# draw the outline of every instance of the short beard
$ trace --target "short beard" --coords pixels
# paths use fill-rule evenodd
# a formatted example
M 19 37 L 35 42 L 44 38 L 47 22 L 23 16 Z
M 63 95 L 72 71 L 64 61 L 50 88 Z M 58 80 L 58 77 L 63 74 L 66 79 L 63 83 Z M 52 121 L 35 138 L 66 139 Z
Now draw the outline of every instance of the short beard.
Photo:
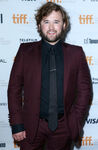
M 62 29 L 60 33 L 55 37 L 56 38 L 52 40 L 50 39 L 43 33 L 41 27 L 40 30 L 38 31 L 41 37 L 48 42 L 55 42 L 59 40 L 63 40 L 64 39 L 65 31 L 62 26 Z

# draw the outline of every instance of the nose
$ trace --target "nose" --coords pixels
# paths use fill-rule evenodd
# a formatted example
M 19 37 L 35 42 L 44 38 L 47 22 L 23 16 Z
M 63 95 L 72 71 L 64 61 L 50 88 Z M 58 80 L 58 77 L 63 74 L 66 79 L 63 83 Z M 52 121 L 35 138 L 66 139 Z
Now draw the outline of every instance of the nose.
M 49 29 L 54 29 L 54 24 L 52 23 L 49 24 Z

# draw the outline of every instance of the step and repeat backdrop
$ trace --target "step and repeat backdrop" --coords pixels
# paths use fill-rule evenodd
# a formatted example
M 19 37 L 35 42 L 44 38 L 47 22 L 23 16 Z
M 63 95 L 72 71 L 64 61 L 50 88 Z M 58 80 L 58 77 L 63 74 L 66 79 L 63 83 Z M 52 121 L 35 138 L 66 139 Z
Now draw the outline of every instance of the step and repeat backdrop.
M 19 150 L 18 144 L 14 143 L 11 133 L 11 129 L 9 125 L 8 114 L 7 91 L 8 84 L 10 73 L 14 59 L 19 47 L 20 43 L 37 41 L 40 40 L 39 34 L 37 33 L 36 24 L 34 17 L 34 15 L 39 7 L 46 2 L 49 2 L 49 0 L 4 0 L 0 0 L 0 150 Z M 67 42 L 75 45 L 79 45 L 83 47 L 91 73 L 93 88 L 94 95 L 93 96 L 93 100 L 90 104 L 91 108 L 90 107 L 89 115 L 86 121 L 83 129 L 84 131 L 83 137 L 80 137 L 80 139 L 76 147 L 75 145 L 74 150 L 97 150 L 98 148 L 98 0 L 50 0 L 52 2 L 59 4 L 65 8 L 68 13 L 70 17 L 71 27 L 71 29 L 67 36 L 66 41 Z

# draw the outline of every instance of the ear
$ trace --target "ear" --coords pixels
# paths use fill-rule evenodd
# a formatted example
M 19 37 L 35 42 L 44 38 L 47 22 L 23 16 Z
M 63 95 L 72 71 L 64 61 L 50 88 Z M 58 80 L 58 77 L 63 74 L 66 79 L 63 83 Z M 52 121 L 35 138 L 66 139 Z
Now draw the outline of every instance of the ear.
M 67 28 L 66 27 L 66 23 L 63 23 L 63 29 Z
M 38 26 L 38 30 L 40 31 L 40 23 Z

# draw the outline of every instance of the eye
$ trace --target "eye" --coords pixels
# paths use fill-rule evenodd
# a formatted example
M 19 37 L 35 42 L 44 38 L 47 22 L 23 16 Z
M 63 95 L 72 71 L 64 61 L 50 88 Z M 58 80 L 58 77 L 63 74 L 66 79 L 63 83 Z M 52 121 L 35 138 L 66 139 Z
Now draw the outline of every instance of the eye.
M 59 21 L 57 20 L 54 21 L 55 24 L 59 24 Z
M 47 20 L 45 20 L 44 23 L 47 24 L 50 22 Z

